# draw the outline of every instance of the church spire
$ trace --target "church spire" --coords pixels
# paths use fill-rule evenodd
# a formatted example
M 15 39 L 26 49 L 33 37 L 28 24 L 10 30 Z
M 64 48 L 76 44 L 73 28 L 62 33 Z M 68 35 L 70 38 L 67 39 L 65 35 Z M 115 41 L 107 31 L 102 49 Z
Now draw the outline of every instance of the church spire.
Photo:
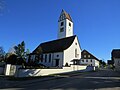
M 58 21 L 58 39 L 68 37 L 73 36 L 73 24 L 71 16 L 64 10 L 62 10 Z
M 62 20 L 67 19 L 71 21 L 72 21 L 72 19 L 70 15 L 71 14 L 69 14 L 64 10 L 62 9 L 58 22 Z

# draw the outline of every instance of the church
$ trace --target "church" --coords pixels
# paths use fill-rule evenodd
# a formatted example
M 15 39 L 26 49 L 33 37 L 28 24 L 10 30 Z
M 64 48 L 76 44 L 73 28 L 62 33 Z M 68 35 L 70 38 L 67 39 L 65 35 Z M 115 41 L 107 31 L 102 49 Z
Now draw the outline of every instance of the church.
M 73 27 L 74 25 L 71 17 L 66 11 L 62 10 L 62 11 L 59 18 L 58 23 L 58 31 L 57 36 L 58 36 L 56 40 L 54 40 L 46 42 L 41 43 L 29 56 L 28 59 L 28 61 L 36 61 L 40 64 L 42 64 L 48 67 L 59 67 L 70 66 L 71 64 L 75 64 L 75 61 L 80 60 L 81 56 L 81 49 L 79 41 L 77 36 L 75 35 L 74 35 L 73 31 Z

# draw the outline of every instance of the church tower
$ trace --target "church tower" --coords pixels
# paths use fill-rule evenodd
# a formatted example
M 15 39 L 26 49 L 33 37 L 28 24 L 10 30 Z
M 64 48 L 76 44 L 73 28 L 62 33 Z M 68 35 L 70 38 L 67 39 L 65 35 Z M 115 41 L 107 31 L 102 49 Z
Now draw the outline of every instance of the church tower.
M 67 37 L 73 36 L 73 23 L 71 18 L 69 14 L 63 10 L 62 11 L 59 18 L 58 23 L 58 39 L 64 38 Z

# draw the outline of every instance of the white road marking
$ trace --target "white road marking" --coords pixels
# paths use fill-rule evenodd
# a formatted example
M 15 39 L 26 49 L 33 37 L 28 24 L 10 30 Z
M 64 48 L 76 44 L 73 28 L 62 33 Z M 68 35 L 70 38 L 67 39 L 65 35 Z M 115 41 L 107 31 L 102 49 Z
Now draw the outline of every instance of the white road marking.
M 113 79 L 120 80 L 120 77 L 85 77 L 83 78 L 87 78 L 100 79 Z

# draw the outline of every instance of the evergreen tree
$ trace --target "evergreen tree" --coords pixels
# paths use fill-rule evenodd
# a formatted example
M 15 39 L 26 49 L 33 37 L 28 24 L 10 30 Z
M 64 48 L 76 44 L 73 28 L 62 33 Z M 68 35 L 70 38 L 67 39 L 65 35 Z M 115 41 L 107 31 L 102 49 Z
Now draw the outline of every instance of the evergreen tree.
M 28 53 L 29 54 L 30 53 L 30 50 L 28 49 L 25 51 L 25 42 L 23 41 L 19 44 L 17 46 L 14 47 L 15 50 L 15 53 L 17 55 L 17 57 L 20 62 L 23 61 L 23 62 L 26 62 L 26 58 Z M 20 60 L 22 60 L 20 61 Z

